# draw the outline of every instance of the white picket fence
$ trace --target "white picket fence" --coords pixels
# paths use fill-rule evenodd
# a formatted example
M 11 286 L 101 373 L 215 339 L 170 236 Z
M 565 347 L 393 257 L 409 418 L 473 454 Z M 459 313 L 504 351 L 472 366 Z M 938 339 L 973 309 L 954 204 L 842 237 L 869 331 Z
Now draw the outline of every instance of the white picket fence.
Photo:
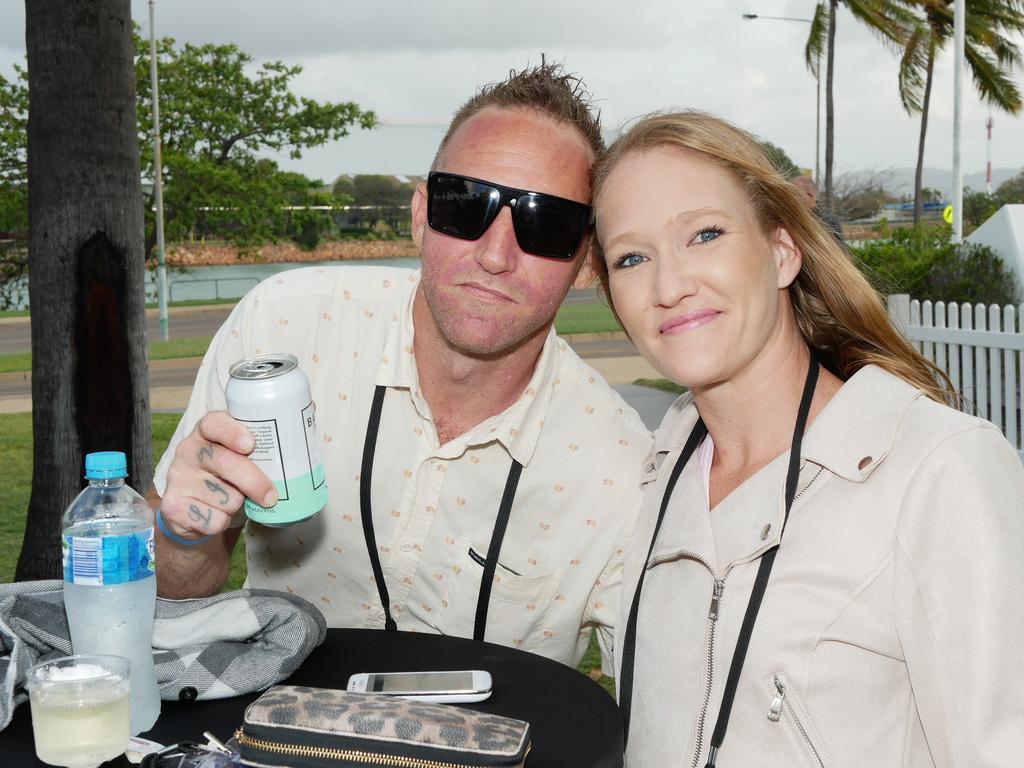
M 1024 449 L 1021 420 L 1022 402 L 1022 354 L 1024 350 L 1024 329 L 1020 325 L 1024 312 L 1024 307 L 963 304 L 912 300 L 905 293 L 888 296 L 888 309 L 891 318 L 923 355 L 947 372 L 954 386 L 964 398 L 964 409 L 989 420 L 999 427 L 1024 460 Z

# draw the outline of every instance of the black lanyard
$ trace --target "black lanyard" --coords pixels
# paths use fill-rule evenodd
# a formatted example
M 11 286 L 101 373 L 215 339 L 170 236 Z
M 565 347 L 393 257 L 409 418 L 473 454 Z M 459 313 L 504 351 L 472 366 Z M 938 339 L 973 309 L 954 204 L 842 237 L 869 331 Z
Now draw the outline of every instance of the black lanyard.
M 378 385 L 375 389 L 364 445 L 360 478 L 360 509 L 365 540 L 381 603 L 385 613 L 385 630 L 393 631 L 398 628 L 390 610 L 390 599 L 377 548 L 373 524 L 371 502 L 371 477 L 376 444 L 386 387 Z M 484 564 L 477 604 L 473 640 L 483 641 L 485 632 L 490 595 L 494 576 L 523 465 L 513 459 L 505 486 Z
M 624 744 L 628 742 L 632 698 L 638 613 L 645 576 L 674 487 L 683 469 L 708 431 L 699 418 L 668 478 L 648 552 L 641 571 L 630 609 L 623 642 L 619 687 L 619 698 L 624 730 Z M 715 728 L 710 741 L 709 757 L 706 768 L 715 768 L 718 753 L 724 740 L 740 676 L 757 616 L 779 546 L 777 544 L 762 555 L 733 655 Z M 819 372 L 819 363 L 812 350 L 809 368 L 798 412 L 791 446 L 785 489 L 785 509 L 783 525 L 779 535 L 780 543 L 795 495 L 799 472 L 802 440 Z

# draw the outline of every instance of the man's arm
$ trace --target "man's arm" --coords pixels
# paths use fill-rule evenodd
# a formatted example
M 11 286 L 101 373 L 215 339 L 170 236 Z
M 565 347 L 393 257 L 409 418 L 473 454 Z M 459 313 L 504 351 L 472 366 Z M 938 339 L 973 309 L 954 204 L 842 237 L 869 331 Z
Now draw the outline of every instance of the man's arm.
M 156 540 L 157 583 L 160 596 L 178 599 L 207 596 L 218 592 L 227 580 L 230 556 L 242 528 L 231 526 L 241 516 L 245 497 L 262 499 L 264 506 L 271 506 L 277 502 L 277 493 L 271 481 L 248 457 L 255 444 L 247 429 L 223 411 L 207 413 L 191 432 L 175 447 L 174 456 L 166 475 L 166 486 L 162 499 L 154 488 L 146 495 L 151 507 L 160 514 L 162 525 L 157 527 Z
M 208 596 L 218 593 L 227 581 L 231 554 L 242 528 L 231 528 L 199 544 L 187 546 L 172 541 L 157 528 L 155 534 L 158 594 L 163 598 L 178 599 Z M 152 486 L 147 494 L 147 500 L 155 512 L 160 506 L 161 498 Z

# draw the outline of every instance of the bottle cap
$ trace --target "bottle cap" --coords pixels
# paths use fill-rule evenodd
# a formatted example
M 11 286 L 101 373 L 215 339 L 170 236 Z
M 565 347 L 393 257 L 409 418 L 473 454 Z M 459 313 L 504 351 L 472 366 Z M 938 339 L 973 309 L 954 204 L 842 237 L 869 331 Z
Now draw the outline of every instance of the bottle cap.
M 105 451 L 103 452 L 95 452 L 87 454 L 85 462 L 86 474 L 86 479 L 106 479 L 127 477 L 126 454 L 119 451 Z

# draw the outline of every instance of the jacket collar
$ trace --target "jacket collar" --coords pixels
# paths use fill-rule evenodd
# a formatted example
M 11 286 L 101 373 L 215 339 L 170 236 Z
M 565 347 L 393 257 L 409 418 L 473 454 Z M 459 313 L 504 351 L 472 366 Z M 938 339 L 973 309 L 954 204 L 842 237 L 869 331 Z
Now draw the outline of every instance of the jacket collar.
M 903 416 L 914 401 L 926 394 L 874 364 L 861 369 L 852 376 L 819 414 L 805 436 L 802 449 L 803 457 L 852 482 L 863 482 L 889 453 L 895 440 L 896 433 Z
M 802 451 L 804 460 L 814 462 L 851 481 L 860 482 L 867 477 L 890 450 L 900 420 L 913 401 L 925 394 L 876 365 L 868 365 L 856 372 L 839 390 L 817 417 L 804 436 Z M 654 452 L 656 456 L 681 450 L 699 416 L 690 393 L 684 393 L 670 406 L 655 437 Z
M 696 459 L 692 459 L 681 475 L 674 496 L 687 501 L 670 507 L 650 562 L 687 553 L 707 562 L 716 573 L 727 565 L 750 560 L 778 543 L 784 517 L 784 481 L 789 457 L 781 455 L 740 486 L 712 512 L 708 512 Z M 925 394 L 877 366 L 866 366 L 851 377 L 816 418 L 804 436 L 798 493 L 812 481 L 821 468 L 852 482 L 863 482 L 889 454 L 900 422 L 913 401 Z M 655 460 L 658 465 L 674 463 L 699 416 L 690 393 L 685 393 L 670 408 L 655 438 Z M 659 509 L 668 469 L 664 468 L 658 481 L 648 486 L 655 493 L 654 508 Z M 716 536 L 712 532 L 710 514 L 728 516 L 730 525 L 719 530 L 716 554 Z

